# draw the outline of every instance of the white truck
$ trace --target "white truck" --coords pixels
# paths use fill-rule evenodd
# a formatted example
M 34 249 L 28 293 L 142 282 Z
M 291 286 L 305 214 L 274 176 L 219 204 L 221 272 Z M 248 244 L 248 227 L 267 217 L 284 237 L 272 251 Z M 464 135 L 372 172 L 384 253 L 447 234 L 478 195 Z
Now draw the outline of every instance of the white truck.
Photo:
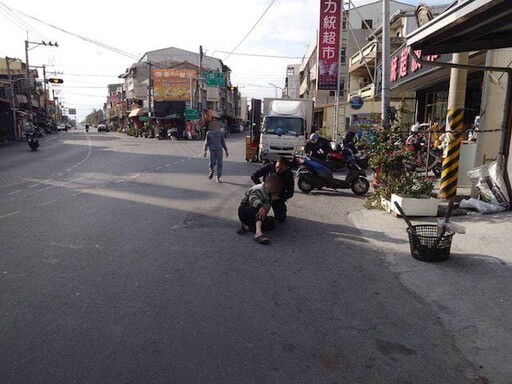
M 302 154 L 306 138 L 311 132 L 313 117 L 313 100 L 305 99 L 267 99 L 263 99 L 263 125 L 261 131 L 260 139 L 259 156 L 262 161 L 275 160 L 281 156 L 289 158 Z

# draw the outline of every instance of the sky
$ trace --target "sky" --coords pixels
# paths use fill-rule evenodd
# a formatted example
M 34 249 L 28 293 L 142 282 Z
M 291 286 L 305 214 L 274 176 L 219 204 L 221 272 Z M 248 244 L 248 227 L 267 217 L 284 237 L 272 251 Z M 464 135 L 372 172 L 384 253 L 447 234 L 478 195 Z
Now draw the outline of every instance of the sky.
M 300 63 L 301 59 L 263 58 L 233 55 L 224 60 L 227 55 L 221 51 L 229 52 L 239 43 L 269 5 L 271 0 L 207 0 L 169 1 L 147 0 L 143 2 L 90 0 L 86 1 L 26 0 L 22 2 L 14 0 L 0 0 L 0 55 L 25 59 L 24 42 L 28 33 L 30 41 L 57 41 L 60 47 L 39 46 L 29 51 L 29 65 L 46 65 L 50 78 L 52 70 L 58 73 L 54 75 L 65 80 L 62 86 L 52 86 L 67 108 L 76 108 L 79 122 L 95 108 L 100 109 L 105 101 L 107 84 L 120 82 L 117 77 L 137 59 L 118 54 L 47 26 L 16 12 L 11 13 L 5 6 L 25 13 L 60 28 L 116 48 L 139 58 L 147 51 L 173 46 L 197 52 L 201 44 L 207 54 L 222 59 L 232 70 L 232 83 L 238 86 L 243 96 L 261 98 L 275 96 L 275 89 L 271 84 L 284 87 L 286 64 Z M 318 20 L 319 0 L 276 0 L 265 16 L 241 46 L 234 52 L 283 56 L 302 57 L 315 36 Z M 356 1 L 356 5 L 371 2 L 367 0 Z M 436 0 L 423 3 L 440 3 Z

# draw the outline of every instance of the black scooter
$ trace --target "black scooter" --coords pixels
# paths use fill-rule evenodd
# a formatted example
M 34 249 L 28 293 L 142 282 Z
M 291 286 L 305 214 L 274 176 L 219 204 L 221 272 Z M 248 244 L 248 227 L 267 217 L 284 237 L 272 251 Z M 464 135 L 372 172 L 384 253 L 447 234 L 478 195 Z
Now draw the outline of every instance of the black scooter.
M 28 144 L 32 151 L 36 151 L 38 149 L 39 145 L 39 141 L 36 133 L 27 133 L 26 135 Z
M 369 191 L 370 185 L 365 172 L 356 163 L 348 163 L 348 173 L 344 180 L 338 179 L 333 177 L 332 170 L 327 166 L 318 161 L 307 156 L 297 158 L 300 165 L 298 172 L 298 186 L 301 191 L 305 193 L 309 193 L 315 189 L 329 188 L 334 190 L 341 189 L 351 189 L 354 194 L 359 195 L 364 195 Z

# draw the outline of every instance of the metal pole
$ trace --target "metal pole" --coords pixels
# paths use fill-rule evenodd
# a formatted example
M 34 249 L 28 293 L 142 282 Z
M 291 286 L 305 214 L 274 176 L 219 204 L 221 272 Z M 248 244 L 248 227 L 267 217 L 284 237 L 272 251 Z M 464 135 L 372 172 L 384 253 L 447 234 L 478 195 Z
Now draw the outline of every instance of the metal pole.
M 26 67 L 26 76 L 28 80 L 28 121 L 32 123 L 32 86 L 30 73 L 29 58 L 28 49 L 29 51 L 29 41 L 25 39 L 25 45 Z
M 390 32 L 390 15 L 389 0 L 382 0 L 382 14 L 383 18 L 382 25 L 382 88 L 381 113 L 382 125 L 384 129 L 390 129 L 390 122 L 388 117 L 388 113 L 390 105 Z
M 11 100 L 12 104 L 12 113 L 13 125 L 14 139 L 17 140 L 18 138 L 17 122 L 16 113 L 16 103 L 15 86 L 15 82 L 13 81 L 11 72 L 10 67 L 10 58 L 6 57 L 6 62 L 8 74 L 8 79 L 10 83 Z
M 348 132 L 349 128 L 349 120 L 347 117 L 347 98 L 350 87 L 349 62 L 348 64 L 346 59 L 351 57 L 350 50 L 350 35 L 351 34 L 347 33 L 347 44 L 345 48 L 345 63 L 344 61 L 345 69 L 344 88 L 343 97 L 344 95 L 343 113 L 345 132 Z M 349 23 L 350 1 L 347 6 L 346 19 L 347 17 L 347 26 L 348 30 L 351 30 L 350 21 Z M 336 143 L 338 142 L 338 138 L 335 139 Z M 343 45 L 343 41 L 341 41 L 341 45 Z
M 450 85 L 449 89 L 447 118 L 446 131 L 451 133 L 451 139 L 448 143 L 446 156 L 443 160 L 442 168 L 441 185 L 439 194 L 439 198 L 450 200 L 456 198 L 459 166 L 460 152 L 463 132 L 465 99 L 468 70 L 463 68 L 452 68 L 450 76 Z M 455 64 L 468 64 L 469 53 L 454 53 L 451 61 Z
M 337 75 L 337 81 L 335 95 L 335 109 L 334 124 L 333 141 L 337 143 L 338 139 L 339 121 L 340 99 L 341 77 L 341 63 L 342 55 L 343 33 L 343 1 L 338 2 L 340 6 L 339 13 L 339 34 L 338 38 L 339 42 L 338 47 L 338 52 Z M 318 38 L 320 39 L 320 35 Z
M 203 90 L 202 92 L 203 85 L 203 49 L 202 45 L 200 45 L 199 50 L 199 74 L 198 85 L 199 93 L 198 102 L 199 116 L 202 120 L 204 107 L 203 106 Z
M 190 107 L 192 110 L 193 106 L 193 98 L 192 81 L 192 76 L 189 76 L 189 86 L 190 98 L 189 102 L 190 100 Z
M 43 73 L 43 83 L 44 99 L 43 97 L 44 103 L 44 107 L 46 119 L 48 119 L 47 104 L 47 94 L 46 75 L 46 66 L 44 65 L 42 65 Z

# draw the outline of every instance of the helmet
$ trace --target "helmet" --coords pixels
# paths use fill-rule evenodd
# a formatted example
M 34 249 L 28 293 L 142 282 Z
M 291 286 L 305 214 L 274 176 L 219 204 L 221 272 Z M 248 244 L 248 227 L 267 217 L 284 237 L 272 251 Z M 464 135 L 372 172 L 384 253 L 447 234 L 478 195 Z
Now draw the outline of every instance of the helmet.
M 314 142 L 318 141 L 319 137 L 320 136 L 316 133 L 312 133 L 310 136 L 310 140 L 313 142 Z
M 413 133 L 415 133 L 419 131 L 420 125 L 418 122 L 416 123 L 415 124 L 411 126 L 410 131 Z

